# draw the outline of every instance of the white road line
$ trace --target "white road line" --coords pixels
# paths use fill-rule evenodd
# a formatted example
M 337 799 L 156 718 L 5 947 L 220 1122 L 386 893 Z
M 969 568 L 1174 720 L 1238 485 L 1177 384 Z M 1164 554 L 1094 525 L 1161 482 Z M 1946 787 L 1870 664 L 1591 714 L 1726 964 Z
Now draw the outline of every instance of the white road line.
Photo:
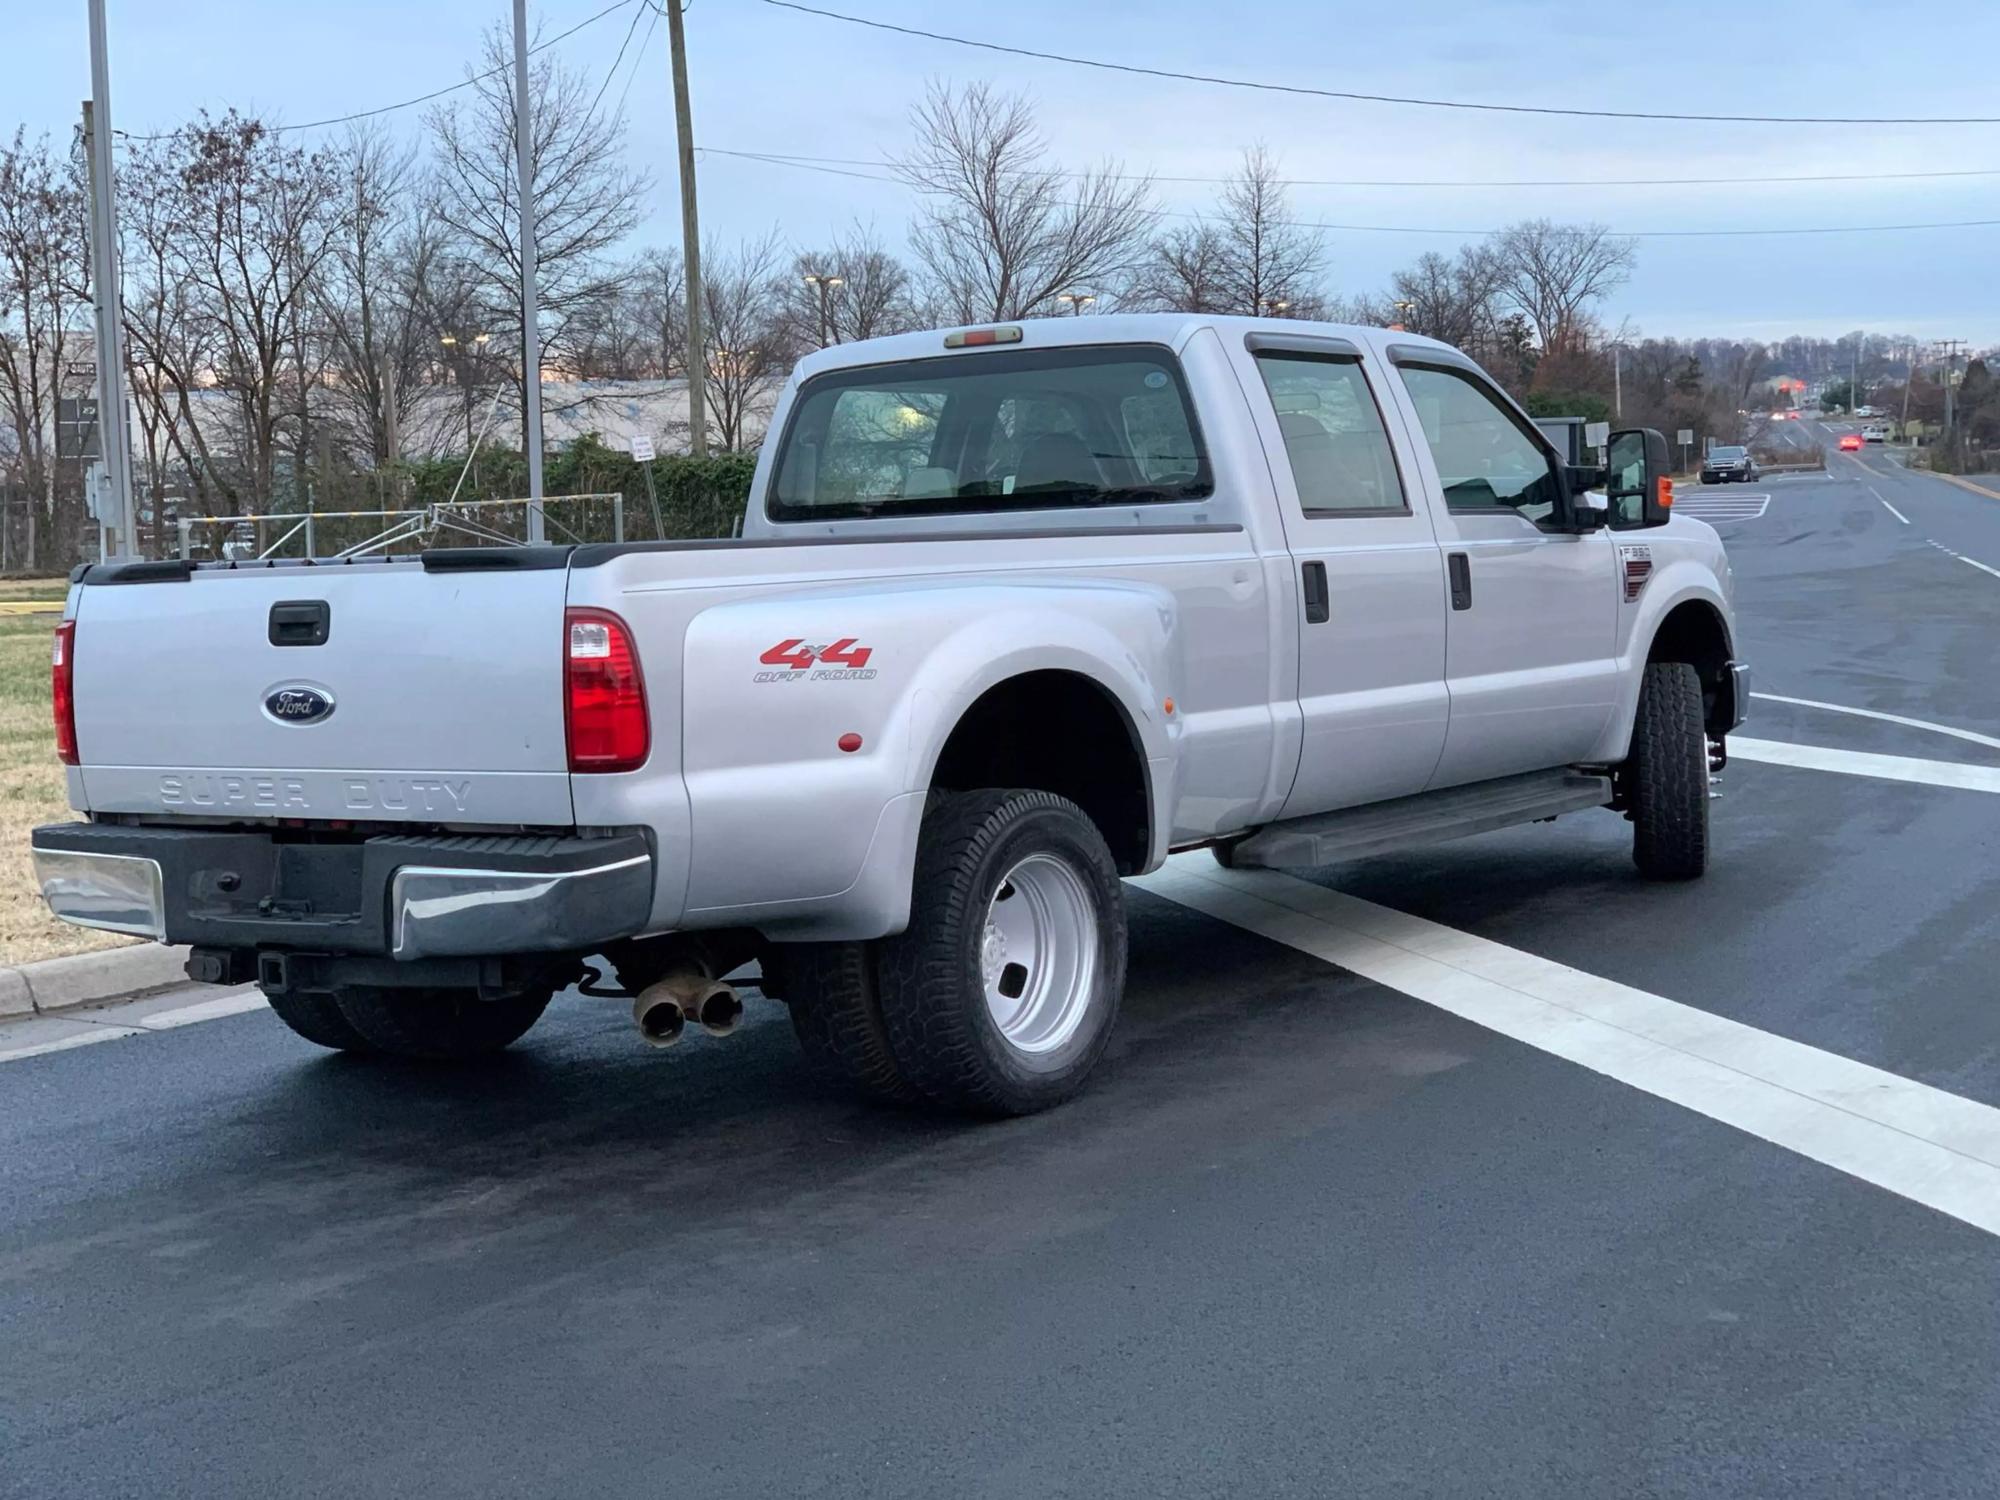
M 234 992 L 209 1000 L 171 1010 L 157 1012 L 135 1018 L 134 1024 L 148 1030 L 168 1030 L 191 1024 L 247 1013 L 267 1008 L 268 1002 L 260 990 L 252 988 L 242 992 Z
M 1930 545 L 1951 557 L 1995 577 L 2000 579 L 2000 569 L 1960 554 L 1932 539 Z
M 1879 502 L 1901 523 L 1906 526 L 1911 524 L 1908 518 L 1895 507 L 1871 484 L 1866 486 Z
M 1731 759 L 1950 788 L 2000 793 L 2000 768 L 1730 736 L 1727 747 Z
M 1839 705 L 1763 692 L 1752 692 L 1752 699 L 1771 701 L 1882 721 L 1928 731 L 2000 750 L 2000 739 L 1964 729 L 1891 713 Z
M 1223 872 L 1199 854 L 1177 856 L 1160 872 L 1133 882 L 1164 897 L 1338 966 L 1352 973 L 1993 1233 L 2000 1234 L 2000 1110 L 1641 990 L 1275 872 Z
M 95 1026 L 91 1030 L 50 1041 L 0 1051 L 0 1064 L 104 1042 L 113 1041 L 142 1034 L 139 1028 L 107 1026 Z
M 0 1064 L 154 1032 L 160 1032 L 264 1009 L 269 1005 L 261 992 L 253 988 L 243 991 L 234 991 L 190 1005 L 134 1016 L 128 1021 L 103 1021 L 96 1018 L 108 1014 L 122 1017 L 124 1010 L 102 1011 L 44 1018 L 51 1021 L 65 1020 L 89 1026 L 87 1030 L 44 1042 L 9 1048 L 0 1047 Z

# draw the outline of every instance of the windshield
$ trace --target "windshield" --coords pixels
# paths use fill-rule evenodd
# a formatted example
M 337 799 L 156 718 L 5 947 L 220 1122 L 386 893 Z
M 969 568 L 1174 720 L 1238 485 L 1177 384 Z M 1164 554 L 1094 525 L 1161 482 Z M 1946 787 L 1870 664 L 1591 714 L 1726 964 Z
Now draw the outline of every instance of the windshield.
M 766 510 L 774 520 L 953 513 L 1170 502 L 1203 498 L 1212 492 L 1210 470 L 1176 359 L 1164 348 L 1130 345 L 978 353 L 835 372 L 806 383 L 783 437 Z
M 1745 456 L 1746 450 L 1740 446 L 1717 446 L 1710 451 L 1712 459 L 1729 460 L 1738 460 Z

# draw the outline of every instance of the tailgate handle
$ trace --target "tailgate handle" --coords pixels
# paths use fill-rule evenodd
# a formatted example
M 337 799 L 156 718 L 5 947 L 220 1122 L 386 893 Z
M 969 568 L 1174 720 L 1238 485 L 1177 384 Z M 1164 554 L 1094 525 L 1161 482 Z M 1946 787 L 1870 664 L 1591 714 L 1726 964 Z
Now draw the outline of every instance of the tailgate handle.
M 316 646 L 326 644 L 330 630 L 330 606 L 326 601 L 307 600 L 303 601 L 281 601 L 273 604 L 269 615 L 268 638 L 273 646 Z

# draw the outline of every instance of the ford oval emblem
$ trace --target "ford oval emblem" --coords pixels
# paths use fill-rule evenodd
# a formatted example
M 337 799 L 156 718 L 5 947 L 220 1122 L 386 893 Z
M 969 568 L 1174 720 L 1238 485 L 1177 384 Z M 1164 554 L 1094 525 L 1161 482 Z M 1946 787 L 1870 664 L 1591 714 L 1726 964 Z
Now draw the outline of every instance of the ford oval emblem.
M 317 723 L 329 717 L 336 707 L 333 696 L 323 689 L 303 684 L 285 684 L 272 689 L 264 699 L 264 712 L 278 723 L 306 725 Z

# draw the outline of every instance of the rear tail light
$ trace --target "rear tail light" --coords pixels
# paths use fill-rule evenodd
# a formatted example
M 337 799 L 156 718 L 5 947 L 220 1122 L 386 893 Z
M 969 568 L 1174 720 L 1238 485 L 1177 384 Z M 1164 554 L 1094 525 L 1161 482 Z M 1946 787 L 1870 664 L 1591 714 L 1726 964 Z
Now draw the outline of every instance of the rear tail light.
M 74 708 L 73 679 L 75 636 L 75 621 L 63 621 L 54 633 L 51 676 L 52 702 L 56 750 L 60 762 L 70 765 L 79 764 Z
M 566 612 L 566 726 L 569 770 L 576 773 L 624 772 L 638 768 L 647 759 L 651 739 L 643 682 L 629 628 L 618 616 L 598 609 L 572 609 Z

